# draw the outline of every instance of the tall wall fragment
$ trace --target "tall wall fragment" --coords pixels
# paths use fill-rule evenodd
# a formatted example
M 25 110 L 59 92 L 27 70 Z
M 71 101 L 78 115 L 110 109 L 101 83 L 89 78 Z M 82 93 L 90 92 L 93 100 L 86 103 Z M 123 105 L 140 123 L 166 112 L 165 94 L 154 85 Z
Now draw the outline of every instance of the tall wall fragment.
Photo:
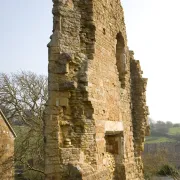
M 136 69 L 132 68 L 131 55 L 127 46 L 126 32 L 124 21 L 123 10 L 119 1 L 95 0 L 86 1 L 76 0 L 53 0 L 53 32 L 50 43 L 48 44 L 49 52 L 49 59 L 48 74 L 49 84 L 49 97 L 44 115 L 45 129 L 44 127 L 45 151 L 45 166 L 46 180 L 88 179 L 101 180 L 107 180 L 116 179 L 118 180 L 143 179 L 142 164 L 140 156 L 139 145 L 136 146 L 136 142 L 139 143 L 136 133 L 138 129 L 146 127 L 146 113 L 141 119 L 143 125 L 136 127 L 137 117 L 133 115 L 136 110 L 134 107 L 139 102 L 134 98 L 136 94 L 132 89 L 136 86 L 134 76 Z M 142 140 L 145 134 L 143 132 L 141 136 Z

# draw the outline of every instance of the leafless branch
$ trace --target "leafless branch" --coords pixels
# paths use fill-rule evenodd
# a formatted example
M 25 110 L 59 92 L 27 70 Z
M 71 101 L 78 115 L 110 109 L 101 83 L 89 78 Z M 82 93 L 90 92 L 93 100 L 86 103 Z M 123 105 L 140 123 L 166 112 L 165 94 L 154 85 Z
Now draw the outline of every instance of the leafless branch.
M 27 170 L 31 171 L 35 171 L 43 174 L 42 168 L 41 168 L 44 161 L 43 144 L 43 113 L 45 104 L 47 100 L 48 89 L 47 88 L 47 77 L 30 72 L 25 72 L 23 71 L 19 73 L 14 73 L 10 74 L 0 73 L 0 107 L 4 112 L 9 122 L 13 125 L 15 130 L 17 134 L 17 137 L 15 141 L 15 154 L 16 162 L 26 164 Z M 28 159 L 36 159 L 36 165 L 31 167 L 28 163 Z

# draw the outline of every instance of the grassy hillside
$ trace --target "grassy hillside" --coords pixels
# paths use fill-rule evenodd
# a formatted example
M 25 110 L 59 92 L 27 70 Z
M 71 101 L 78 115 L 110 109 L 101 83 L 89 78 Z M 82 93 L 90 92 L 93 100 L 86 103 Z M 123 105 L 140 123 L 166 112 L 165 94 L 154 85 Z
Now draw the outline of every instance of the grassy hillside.
M 172 127 L 171 129 L 170 127 L 168 134 L 171 135 L 180 135 L 180 127 Z
M 154 143 L 170 142 L 176 142 L 176 140 L 169 138 L 161 136 L 156 136 L 150 135 L 152 136 L 146 137 L 146 139 L 145 143 L 149 144 Z
M 176 142 L 180 141 L 180 127 L 172 127 L 171 129 L 170 127 L 168 133 L 164 134 L 156 132 L 157 133 L 151 133 L 151 135 L 147 137 L 146 136 L 146 140 L 145 143 L 149 144 L 151 143 L 155 143 L 170 142 Z

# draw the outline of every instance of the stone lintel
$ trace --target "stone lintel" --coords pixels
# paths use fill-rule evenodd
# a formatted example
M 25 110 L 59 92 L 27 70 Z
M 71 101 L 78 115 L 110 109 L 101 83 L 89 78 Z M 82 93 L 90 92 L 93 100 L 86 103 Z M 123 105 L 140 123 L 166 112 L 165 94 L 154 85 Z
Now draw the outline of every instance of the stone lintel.
M 123 131 L 106 131 L 106 135 L 118 135 Z
M 124 130 L 123 123 L 122 121 L 111 121 L 101 120 L 97 120 L 96 123 L 97 128 L 99 126 L 104 127 L 105 134 L 106 132 L 109 133 L 111 132 L 112 135 L 112 133 L 114 134 L 118 134 Z
M 118 122 L 116 121 L 106 121 L 105 126 L 105 132 L 114 132 L 112 133 L 122 132 L 124 130 L 123 126 L 123 122 L 119 121 Z

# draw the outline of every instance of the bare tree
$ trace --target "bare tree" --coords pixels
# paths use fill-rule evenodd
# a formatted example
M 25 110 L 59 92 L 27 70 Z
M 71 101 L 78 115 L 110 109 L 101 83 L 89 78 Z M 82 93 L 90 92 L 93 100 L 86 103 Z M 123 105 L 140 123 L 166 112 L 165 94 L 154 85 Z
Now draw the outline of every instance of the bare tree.
M 47 85 L 47 77 L 30 72 L 25 72 L 23 71 L 19 73 L 13 73 L 9 75 L 4 73 L 0 73 L 0 101 L 1 107 L 6 112 L 4 112 L 8 119 L 11 124 L 13 124 L 14 129 L 17 133 L 17 137 L 15 143 L 15 158 L 16 164 L 22 164 L 25 172 L 28 174 L 34 172 L 39 175 L 38 173 L 43 174 L 43 166 L 44 162 L 43 151 L 43 118 L 42 120 L 43 115 L 44 107 L 47 100 L 47 92 L 48 94 Z
M 150 180 L 154 177 L 158 175 L 171 176 L 174 180 L 178 180 L 180 177 L 178 170 L 169 162 L 169 153 L 167 149 L 158 149 L 157 151 L 149 153 L 145 153 L 144 152 L 142 160 L 143 158 L 144 171 L 145 179 Z
M 154 176 L 156 175 L 158 171 L 163 165 L 168 163 L 168 155 L 166 150 L 161 151 L 157 150 L 159 151 L 153 153 L 143 154 L 143 162 L 144 166 L 145 176 L 150 177 Z

